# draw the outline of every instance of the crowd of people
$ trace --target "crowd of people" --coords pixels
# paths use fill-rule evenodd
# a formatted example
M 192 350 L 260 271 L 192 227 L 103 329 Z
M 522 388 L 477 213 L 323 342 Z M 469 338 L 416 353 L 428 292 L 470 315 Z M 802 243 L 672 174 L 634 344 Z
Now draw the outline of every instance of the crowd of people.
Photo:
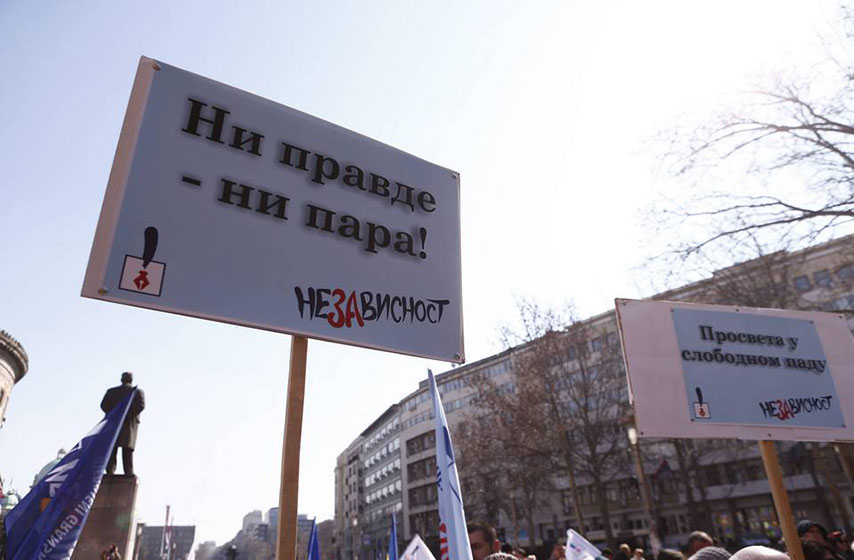
M 656 558 L 639 548 L 632 549 L 628 543 L 621 544 L 616 553 L 606 548 L 596 560 L 790 560 L 784 540 L 780 540 L 772 546 L 753 545 L 734 550 L 728 550 L 703 530 L 691 533 L 685 546 L 680 550 L 668 548 L 662 549 Z M 800 539 L 805 560 L 854 560 L 851 536 L 841 531 L 830 532 L 819 523 L 809 520 L 801 520 L 797 525 L 797 533 Z M 538 560 L 536 555 L 521 547 L 499 541 L 496 530 L 487 523 L 476 521 L 467 524 L 473 560 Z M 552 549 L 549 560 L 563 560 L 567 559 L 565 542 L 559 541 Z

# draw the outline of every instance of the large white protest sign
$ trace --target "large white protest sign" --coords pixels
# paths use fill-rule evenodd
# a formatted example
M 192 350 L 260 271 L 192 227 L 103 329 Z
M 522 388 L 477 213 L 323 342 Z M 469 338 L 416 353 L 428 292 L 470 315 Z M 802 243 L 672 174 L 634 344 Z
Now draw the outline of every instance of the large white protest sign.
M 287 333 L 456 362 L 464 362 L 461 289 L 459 176 L 454 172 L 332 124 L 268 100 L 145 57 L 140 62 L 103 205 L 82 292 L 87 297 Z
M 837 314 L 664 302 L 617 300 L 617 311 L 638 433 L 648 437 L 733 437 L 750 439 L 803 440 L 854 440 L 854 428 L 849 425 L 854 416 L 854 342 L 844 317 Z

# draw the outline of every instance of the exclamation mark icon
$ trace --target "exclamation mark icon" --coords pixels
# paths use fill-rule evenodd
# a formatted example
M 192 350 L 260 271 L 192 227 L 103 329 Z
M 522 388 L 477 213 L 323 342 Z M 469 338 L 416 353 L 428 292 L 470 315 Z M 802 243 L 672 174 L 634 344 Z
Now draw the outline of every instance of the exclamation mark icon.
M 141 256 L 125 255 L 124 263 L 119 284 L 119 289 L 160 297 L 162 284 L 164 278 L 166 266 L 165 262 L 155 261 L 154 258 L 158 247 L 159 237 L 158 228 L 149 225 L 143 232 L 144 242 Z
M 699 387 L 695 387 L 695 391 L 697 396 L 697 402 L 694 402 L 694 408 L 695 418 L 706 419 L 710 418 L 710 413 L 709 404 L 703 401 L 703 395 L 702 391 Z
M 142 267 L 137 276 L 133 281 L 138 290 L 144 290 L 150 283 L 148 276 L 147 268 L 155 254 L 158 242 L 158 232 L 155 227 L 149 226 L 144 230 L 144 247 L 142 257 Z

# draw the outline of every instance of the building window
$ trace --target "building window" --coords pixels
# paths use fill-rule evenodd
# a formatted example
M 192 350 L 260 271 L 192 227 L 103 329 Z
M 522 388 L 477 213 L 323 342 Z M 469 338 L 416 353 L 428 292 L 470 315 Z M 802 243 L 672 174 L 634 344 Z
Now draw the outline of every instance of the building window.
M 435 431 L 430 431 L 408 440 L 406 445 L 407 449 L 407 456 L 409 456 L 431 448 L 435 446 Z
M 829 271 L 827 269 L 823 269 L 813 273 L 813 279 L 816 285 L 822 287 L 827 288 L 831 288 L 833 285 L 833 281 Z
M 730 463 L 725 466 L 726 476 L 727 482 L 731 484 L 739 484 L 744 482 L 743 472 L 740 465 L 736 463 Z
M 721 484 L 721 479 L 719 470 L 717 465 L 710 465 L 704 468 L 706 478 L 706 482 L 707 486 L 716 486 Z
M 812 286 L 810 281 L 808 277 L 804 275 L 794 277 L 794 286 L 797 291 L 801 292 L 805 292 L 811 290 Z
M 568 514 L 572 512 L 572 500 L 571 493 L 567 490 L 562 491 L 563 513 Z
M 606 500 L 609 502 L 618 502 L 618 490 L 612 482 L 606 485 L 605 491 L 606 495 Z
M 845 310 L 854 309 L 854 295 L 845 295 L 823 304 L 823 308 L 828 311 Z
M 840 268 L 836 271 L 837 278 L 844 284 L 849 284 L 854 283 L 854 265 L 847 265 Z
M 765 478 L 764 470 L 760 461 L 758 460 L 750 460 L 745 463 L 744 470 L 747 481 L 761 480 Z

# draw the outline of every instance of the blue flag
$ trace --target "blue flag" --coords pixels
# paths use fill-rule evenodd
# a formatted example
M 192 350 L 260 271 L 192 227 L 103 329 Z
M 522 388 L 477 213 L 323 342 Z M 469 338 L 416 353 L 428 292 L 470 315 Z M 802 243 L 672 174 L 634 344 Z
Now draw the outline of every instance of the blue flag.
M 70 558 L 86 520 L 104 474 L 106 465 L 126 415 L 136 391 L 134 390 L 65 455 L 63 459 L 35 485 L 16 507 L 7 514 L 5 520 L 7 560 L 66 560 Z
M 438 389 L 432 371 L 428 370 L 428 380 L 433 399 L 433 406 L 435 421 L 435 434 L 437 475 L 440 548 L 440 560 L 473 560 L 469 541 L 459 480 L 451 438 Z
M 308 545 L 308 560 L 320 560 L 320 553 L 318 539 L 317 534 L 317 530 L 316 517 L 313 522 Z
M 388 552 L 388 560 L 398 560 L 398 548 L 396 528 L 396 517 L 394 513 L 392 513 L 392 520 L 391 529 Z

